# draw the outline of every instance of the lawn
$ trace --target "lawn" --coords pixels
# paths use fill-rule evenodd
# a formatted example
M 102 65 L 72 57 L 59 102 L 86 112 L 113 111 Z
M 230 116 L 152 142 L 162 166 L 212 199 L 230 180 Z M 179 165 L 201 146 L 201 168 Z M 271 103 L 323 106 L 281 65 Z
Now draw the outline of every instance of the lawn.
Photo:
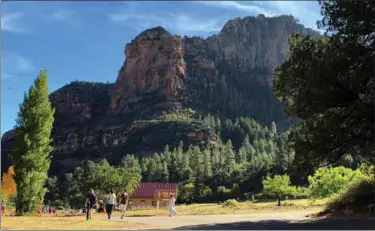
M 267 202 L 240 202 L 238 207 L 232 208 L 228 207 L 218 204 L 202 204 L 182 205 L 178 205 L 176 208 L 180 215 L 204 215 L 227 214 L 238 214 L 257 213 L 278 212 L 282 212 L 301 211 L 308 210 L 314 212 L 318 212 L 322 210 L 325 206 L 326 200 L 316 200 L 313 204 L 311 200 L 305 199 L 301 199 L 297 200 L 288 200 L 282 201 L 282 206 L 277 206 L 277 201 Z M 157 212 L 156 209 L 139 209 L 131 211 L 127 211 L 127 216 L 139 216 L 162 215 L 167 215 L 167 211 L 162 209 Z
M 16 217 L 2 216 L 1 229 L 15 229 L 19 230 L 26 229 L 30 230 L 31 229 L 78 230 L 86 230 L 90 229 L 99 230 L 137 230 L 156 229 L 159 227 L 150 226 L 145 224 L 122 221 L 108 221 L 105 214 L 102 213 L 93 215 L 93 220 L 86 221 L 83 213 L 82 216 L 71 217 L 53 216 L 34 216 Z M 238 207 L 225 207 L 219 204 L 206 204 L 178 205 L 176 208 L 180 215 L 204 215 L 227 214 L 239 214 L 260 213 L 301 211 L 318 212 L 323 209 L 326 201 L 324 200 L 318 200 L 313 203 L 309 200 L 304 199 L 300 200 L 288 200 L 282 201 L 282 206 L 277 206 L 277 201 L 267 202 L 243 202 L 239 203 Z M 126 216 L 167 216 L 167 209 L 160 209 L 159 212 L 154 209 L 136 209 L 138 210 L 127 211 Z M 120 217 L 119 212 L 114 212 L 113 217 Z
M 149 225 L 139 223 L 135 223 L 120 221 L 96 220 L 99 216 L 95 216 L 93 220 L 86 221 L 85 216 L 67 217 L 28 216 L 20 217 L 13 217 L 3 216 L 1 220 L 1 230 L 44 230 L 48 229 L 57 230 L 143 230 L 156 228 Z

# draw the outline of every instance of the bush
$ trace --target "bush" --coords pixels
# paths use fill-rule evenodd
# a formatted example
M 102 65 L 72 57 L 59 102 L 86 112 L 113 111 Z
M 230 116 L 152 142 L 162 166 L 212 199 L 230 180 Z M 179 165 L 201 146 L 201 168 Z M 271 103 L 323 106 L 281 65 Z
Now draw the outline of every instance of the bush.
M 368 177 L 354 181 L 337 194 L 332 197 L 327 203 L 326 208 L 322 214 L 333 213 L 339 213 L 337 214 L 346 213 L 365 214 L 369 212 L 370 208 L 369 206 L 375 204 L 375 181 L 373 175 L 372 177 Z M 374 212 L 374 210 L 371 211 Z
M 248 192 L 244 194 L 246 200 L 256 201 L 255 200 L 255 194 L 252 192 Z
M 188 184 L 183 186 L 180 190 L 179 197 L 178 196 L 180 202 L 188 204 L 192 203 L 194 199 L 194 190 L 195 188 L 193 184 L 191 183 Z
M 220 201 L 224 201 L 230 198 L 231 194 L 231 190 L 226 188 L 225 186 L 218 186 L 217 188 L 217 192 L 215 194 L 215 198 L 219 200 Z
M 213 198 L 213 196 L 211 188 L 207 186 L 204 186 L 199 189 L 199 194 L 197 199 L 196 197 L 196 202 L 201 203 L 207 202 L 211 202 Z
M 313 176 L 309 176 L 308 180 L 310 185 L 309 187 L 311 198 L 322 198 L 329 197 L 337 193 L 346 187 L 350 183 L 366 177 L 367 176 L 358 169 L 354 171 L 350 169 L 340 166 L 342 167 L 330 168 L 319 168 Z
M 57 207 L 62 207 L 66 204 L 61 200 L 56 200 L 52 202 L 52 206 Z
M 308 198 L 310 196 L 310 192 L 308 188 L 304 187 L 295 187 L 294 194 L 293 192 L 293 197 L 296 199 L 301 199 Z
M 241 195 L 241 190 L 238 184 L 235 183 L 232 188 L 231 191 L 231 197 L 235 199 L 239 198 Z
M 230 200 L 226 200 L 223 204 L 222 207 L 235 208 L 241 207 L 240 206 L 240 205 L 238 201 L 234 199 L 228 199 Z

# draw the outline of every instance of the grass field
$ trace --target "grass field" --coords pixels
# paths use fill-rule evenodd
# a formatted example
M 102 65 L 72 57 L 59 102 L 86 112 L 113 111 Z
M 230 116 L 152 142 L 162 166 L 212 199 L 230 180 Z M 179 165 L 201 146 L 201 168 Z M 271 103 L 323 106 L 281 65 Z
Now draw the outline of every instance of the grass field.
M 243 214 L 257 212 L 255 213 L 280 212 L 300 211 L 307 210 L 315 212 L 321 211 L 325 207 L 326 200 L 316 200 L 313 204 L 311 200 L 305 199 L 298 200 L 288 200 L 282 201 L 282 206 L 277 206 L 277 201 L 271 202 L 240 202 L 238 207 L 233 208 L 225 207 L 221 205 L 217 204 L 202 204 L 182 205 L 178 205 L 176 208 L 180 215 L 204 215 L 227 214 Z M 158 213 L 155 209 L 137 209 L 139 210 L 127 211 L 127 216 L 134 216 L 167 215 L 167 210 L 161 210 L 160 209 Z
M 86 230 L 91 229 L 98 230 L 102 229 L 109 230 L 128 230 L 149 229 L 158 228 L 144 224 L 121 221 L 108 221 L 105 214 L 93 214 L 93 220 L 86 221 L 84 215 L 75 217 L 35 216 L 16 217 L 2 216 L 1 229 L 15 229 L 19 230 L 26 229 L 43 229 L 66 230 Z M 287 200 L 282 202 L 282 206 L 278 207 L 276 201 L 272 202 L 241 202 L 238 207 L 232 208 L 217 204 L 204 204 L 180 205 L 176 208 L 180 215 L 204 215 L 227 214 L 267 213 L 268 212 L 283 212 L 302 211 L 307 210 L 311 212 L 317 212 L 323 209 L 325 204 L 325 200 L 320 200 L 316 201 L 312 204 L 310 200 Z M 127 216 L 167 216 L 167 209 L 160 209 L 159 212 L 154 209 L 139 209 L 137 210 L 127 211 Z M 113 216 L 119 217 L 120 216 L 118 212 L 114 212 Z
M 121 222 L 102 220 L 98 220 L 94 219 L 92 220 L 86 221 L 84 216 L 68 217 L 51 217 L 43 216 L 45 217 L 33 216 L 26 216 L 22 217 L 2 217 L 1 226 L 1 230 L 44 230 L 48 229 L 55 230 L 117 230 L 142 230 L 156 228 L 145 224 L 125 222 Z

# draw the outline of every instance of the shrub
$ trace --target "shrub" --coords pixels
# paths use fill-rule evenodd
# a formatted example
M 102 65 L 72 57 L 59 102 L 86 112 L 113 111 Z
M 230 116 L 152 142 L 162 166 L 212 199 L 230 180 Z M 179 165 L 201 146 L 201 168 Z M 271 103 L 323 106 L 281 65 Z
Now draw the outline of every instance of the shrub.
M 226 200 L 223 204 L 222 206 L 225 207 L 233 208 L 237 208 L 241 206 L 240 205 L 238 201 L 234 199 L 228 199 L 230 200 Z
M 311 175 L 308 179 L 310 184 L 309 186 L 310 194 L 312 198 L 322 198 L 329 197 L 337 193 L 344 188 L 351 182 L 357 181 L 359 179 L 366 177 L 366 175 L 362 173 L 359 169 L 354 171 L 350 169 L 340 166 L 342 167 L 330 168 L 319 168 L 312 177 Z
M 231 197 L 235 199 L 239 198 L 241 195 L 241 190 L 238 184 L 234 183 L 236 184 L 233 184 L 233 186 L 230 193 L 231 193 Z
M 255 200 L 255 194 L 252 192 L 248 192 L 244 194 L 246 200 L 256 201 Z
M 207 186 L 201 186 L 198 191 L 199 195 L 198 196 L 195 200 L 196 202 L 201 203 L 208 202 L 212 202 L 213 198 L 213 196 L 211 188 Z
M 180 194 L 178 198 L 179 198 L 179 202 L 183 202 L 187 204 L 189 204 L 193 202 L 194 198 L 194 190 L 195 188 L 193 184 L 191 183 L 188 184 L 183 186 L 180 190 Z
M 63 207 L 65 203 L 61 200 L 57 200 L 53 202 L 52 201 L 52 206 L 57 207 Z
M 373 176 L 368 176 L 362 179 L 358 179 L 352 182 L 340 192 L 333 196 L 331 198 L 327 203 L 326 208 L 322 214 L 331 213 L 339 213 L 346 212 L 350 211 L 351 213 L 355 213 L 359 214 L 368 213 L 370 208 L 369 205 L 375 205 L 375 181 Z
M 295 187 L 293 195 L 295 199 L 299 198 L 297 199 L 308 198 L 310 194 L 310 193 L 309 189 L 305 187 Z
M 231 191 L 232 190 L 228 189 L 224 186 L 218 186 L 217 188 L 217 192 L 215 194 L 215 198 L 216 198 L 221 201 L 225 201 L 226 200 L 230 197 Z

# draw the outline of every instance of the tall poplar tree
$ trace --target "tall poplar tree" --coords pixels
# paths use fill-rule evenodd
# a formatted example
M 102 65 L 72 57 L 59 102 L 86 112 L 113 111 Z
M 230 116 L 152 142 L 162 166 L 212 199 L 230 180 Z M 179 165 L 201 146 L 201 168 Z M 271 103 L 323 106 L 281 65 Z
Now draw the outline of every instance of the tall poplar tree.
M 51 135 L 53 124 L 55 111 L 52 107 L 48 97 L 47 76 L 47 70 L 42 70 L 27 93 L 25 93 L 23 102 L 20 106 L 15 131 L 15 145 L 10 155 L 11 160 L 13 164 L 15 173 L 14 178 L 17 185 L 16 212 L 19 216 L 32 211 L 42 203 L 46 190 L 44 186 L 48 177 L 47 173 L 51 163 L 50 153 L 53 151 Z

